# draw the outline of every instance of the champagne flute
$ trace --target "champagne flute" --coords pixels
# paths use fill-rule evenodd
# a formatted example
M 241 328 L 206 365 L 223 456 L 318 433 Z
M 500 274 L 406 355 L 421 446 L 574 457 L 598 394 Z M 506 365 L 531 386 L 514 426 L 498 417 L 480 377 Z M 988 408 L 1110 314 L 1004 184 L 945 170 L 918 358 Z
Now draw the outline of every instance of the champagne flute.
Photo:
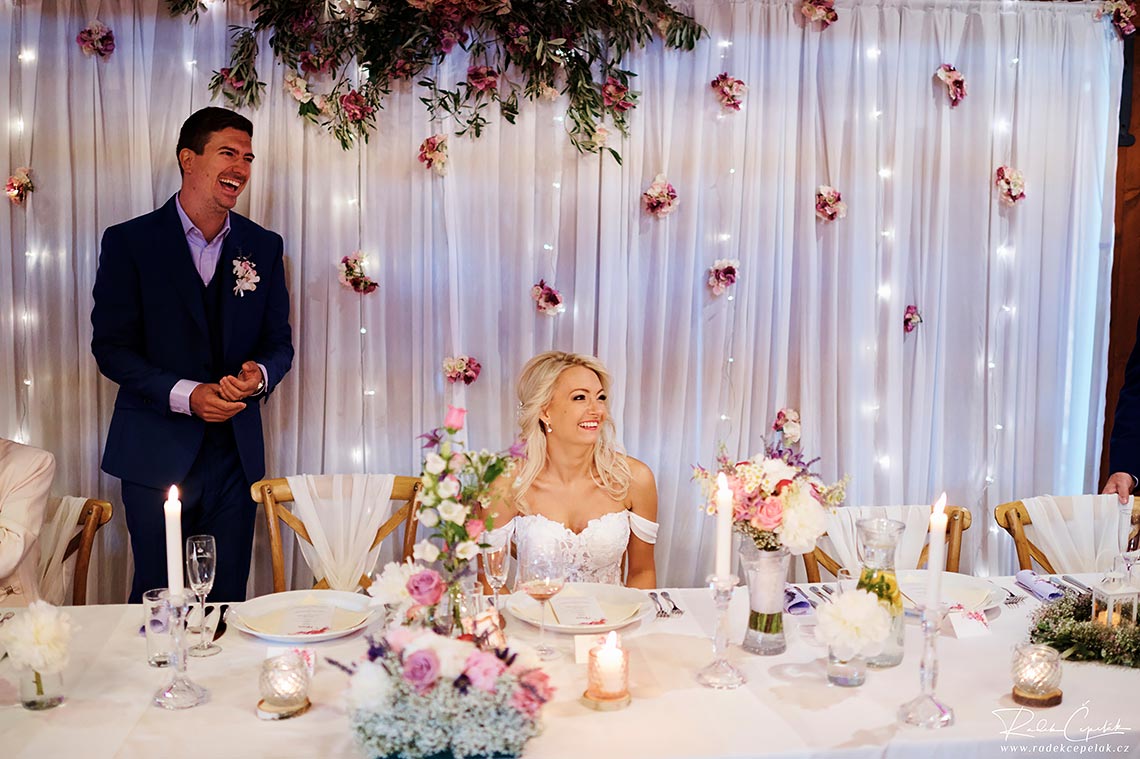
M 1136 549 L 1130 550 L 1129 541 L 1131 536 L 1132 498 L 1126 504 L 1118 504 L 1119 524 L 1118 533 L 1120 556 L 1124 564 L 1127 583 L 1132 584 L 1132 571 L 1134 566 L 1140 559 L 1140 546 Z
M 215 579 L 216 561 L 216 546 L 214 537 L 209 535 L 196 535 L 186 539 L 186 568 L 190 586 L 197 597 L 202 618 L 199 630 L 199 642 L 188 650 L 189 656 L 206 657 L 217 654 L 222 648 L 216 644 L 206 640 L 207 628 L 204 609 L 205 599 L 212 588 Z
M 484 573 L 487 583 L 492 589 L 496 614 L 499 614 L 499 592 L 505 585 L 509 571 L 510 550 L 510 541 L 503 539 L 500 546 L 493 544 L 486 548 L 482 549 L 482 554 Z
M 535 650 L 541 660 L 551 660 L 559 655 L 557 650 L 545 643 L 545 624 L 547 601 L 564 588 L 566 577 L 565 553 L 558 541 L 544 541 L 532 540 L 525 544 L 519 566 L 519 579 L 523 591 L 541 604 L 541 610 L 539 643 Z

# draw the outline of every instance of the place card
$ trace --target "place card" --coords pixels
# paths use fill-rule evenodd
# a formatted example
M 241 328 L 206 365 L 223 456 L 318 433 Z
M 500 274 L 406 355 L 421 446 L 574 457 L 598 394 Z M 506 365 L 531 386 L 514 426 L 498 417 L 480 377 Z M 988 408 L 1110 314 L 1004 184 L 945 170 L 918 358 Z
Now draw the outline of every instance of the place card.
M 948 616 L 955 637 L 959 639 L 980 637 L 992 634 L 987 620 L 983 611 L 966 611 L 960 606 L 955 606 L 950 608 Z
M 558 623 L 565 626 L 603 624 L 607 621 L 605 615 L 596 597 L 589 595 L 565 595 L 559 594 L 549 601 Z
M 320 604 L 303 604 L 288 608 L 284 613 L 281 623 L 281 634 L 293 635 L 308 634 L 322 634 L 328 632 L 332 625 L 335 609 L 331 606 Z
M 589 653 L 592 648 L 605 644 L 606 634 L 585 634 L 574 636 L 575 650 L 575 664 L 587 664 L 589 659 Z
M 266 653 L 266 660 L 291 653 L 296 654 L 304 663 L 309 673 L 311 679 L 314 674 L 316 661 L 315 649 L 307 648 L 284 646 L 268 646 Z

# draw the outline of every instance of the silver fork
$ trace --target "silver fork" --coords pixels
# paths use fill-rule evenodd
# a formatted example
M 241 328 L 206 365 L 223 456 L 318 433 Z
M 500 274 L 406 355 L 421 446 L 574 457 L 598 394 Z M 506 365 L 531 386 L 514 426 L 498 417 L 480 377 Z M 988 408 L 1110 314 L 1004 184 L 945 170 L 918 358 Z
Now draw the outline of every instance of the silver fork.
M 670 614 L 674 616 L 680 616 L 684 614 L 684 612 L 673 600 L 667 591 L 662 591 L 661 596 L 672 606 Z
M 670 615 L 665 610 L 659 600 L 656 592 L 650 592 L 649 596 L 657 608 L 656 614 L 657 618 L 666 618 Z
M 1014 593 L 1008 589 L 1003 587 L 1002 590 L 1006 591 L 1007 597 L 1003 602 L 1004 605 L 1011 606 L 1016 606 L 1020 604 L 1025 600 L 1025 596 Z

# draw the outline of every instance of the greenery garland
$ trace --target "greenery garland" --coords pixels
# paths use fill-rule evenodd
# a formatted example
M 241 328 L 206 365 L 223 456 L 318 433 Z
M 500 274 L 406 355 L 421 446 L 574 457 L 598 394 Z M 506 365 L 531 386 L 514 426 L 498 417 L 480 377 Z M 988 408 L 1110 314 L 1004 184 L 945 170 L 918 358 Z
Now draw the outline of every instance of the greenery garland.
M 1030 642 L 1050 645 L 1059 651 L 1062 658 L 1078 661 L 1102 661 L 1107 664 L 1140 668 L 1140 626 L 1131 624 L 1132 606 L 1126 604 L 1118 612 L 1129 620 L 1115 628 L 1092 621 L 1092 595 L 1087 593 L 1080 595 L 1069 593 L 1063 598 L 1043 606 L 1035 612 L 1030 633 Z
M 628 51 L 645 48 L 657 34 L 668 48 L 691 50 L 706 31 L 692 17 L 674 8 L 667 0 L 313 0 L 253 0 L 253 27 L 232 27 L 234 39 L 229 66 L 214 73 L 209 89 L 236 107 L 257 106 L 264 84 L 257 79 L 255 34 L 266 30 L 276 58 L 290 70 L 286 85 L 299 103 L 298 114 L 327 128 L 348 150 L 358 137 L 367 142 L 376 114 L 393 88 L 413 80 L 427 91 L 422 100 L 434 121 L 452 121 L 457 135 L 479 136 L 488 123 L 488 107 L 495 102 L 503 119 L 514 124 L 521 96 L 531 100 L 568 96 L 567 132 L 579 152 L 608 151 L 620 164 L 620 154 L 605 145 L 606 119 L 627 135 L 629 114 L 640 94 L 629 87 L 634 74 L 620 66 Z M 457 47 L 471 57 L 466 79 L 446 90 L 429 73 Z M 206 7 L 198 0 L 166 0 L 172 16 L 188 15 L 192 24 Z M 308 91 L 310 82 L 331 82 L 331 88 L 323 94 Z

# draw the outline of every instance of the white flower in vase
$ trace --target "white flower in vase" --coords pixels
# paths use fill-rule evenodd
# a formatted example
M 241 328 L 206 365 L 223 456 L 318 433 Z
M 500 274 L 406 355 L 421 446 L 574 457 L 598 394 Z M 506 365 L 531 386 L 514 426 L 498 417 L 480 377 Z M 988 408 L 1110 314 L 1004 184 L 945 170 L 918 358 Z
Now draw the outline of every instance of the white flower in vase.
M 873 656 L 880 652 L 891 630 L 891 615 L 876 595 L 864 590 L 852 590 L 840 594 L 832 603 L 822 604 L 816 610 L 817 620 L 816 639 L 823 643 L 840 659 L 849 660 L 857 656 Z
M 69 655 L 68 649 L 72 634 L 71 617 L 62 610 L 43 601 L 33 601 L 24 612 L 0 627 L 0 647 L 4 648 L 15 665 L 28 668 L 38 673 L 49 674 L 60 672 L 67 666 Z

